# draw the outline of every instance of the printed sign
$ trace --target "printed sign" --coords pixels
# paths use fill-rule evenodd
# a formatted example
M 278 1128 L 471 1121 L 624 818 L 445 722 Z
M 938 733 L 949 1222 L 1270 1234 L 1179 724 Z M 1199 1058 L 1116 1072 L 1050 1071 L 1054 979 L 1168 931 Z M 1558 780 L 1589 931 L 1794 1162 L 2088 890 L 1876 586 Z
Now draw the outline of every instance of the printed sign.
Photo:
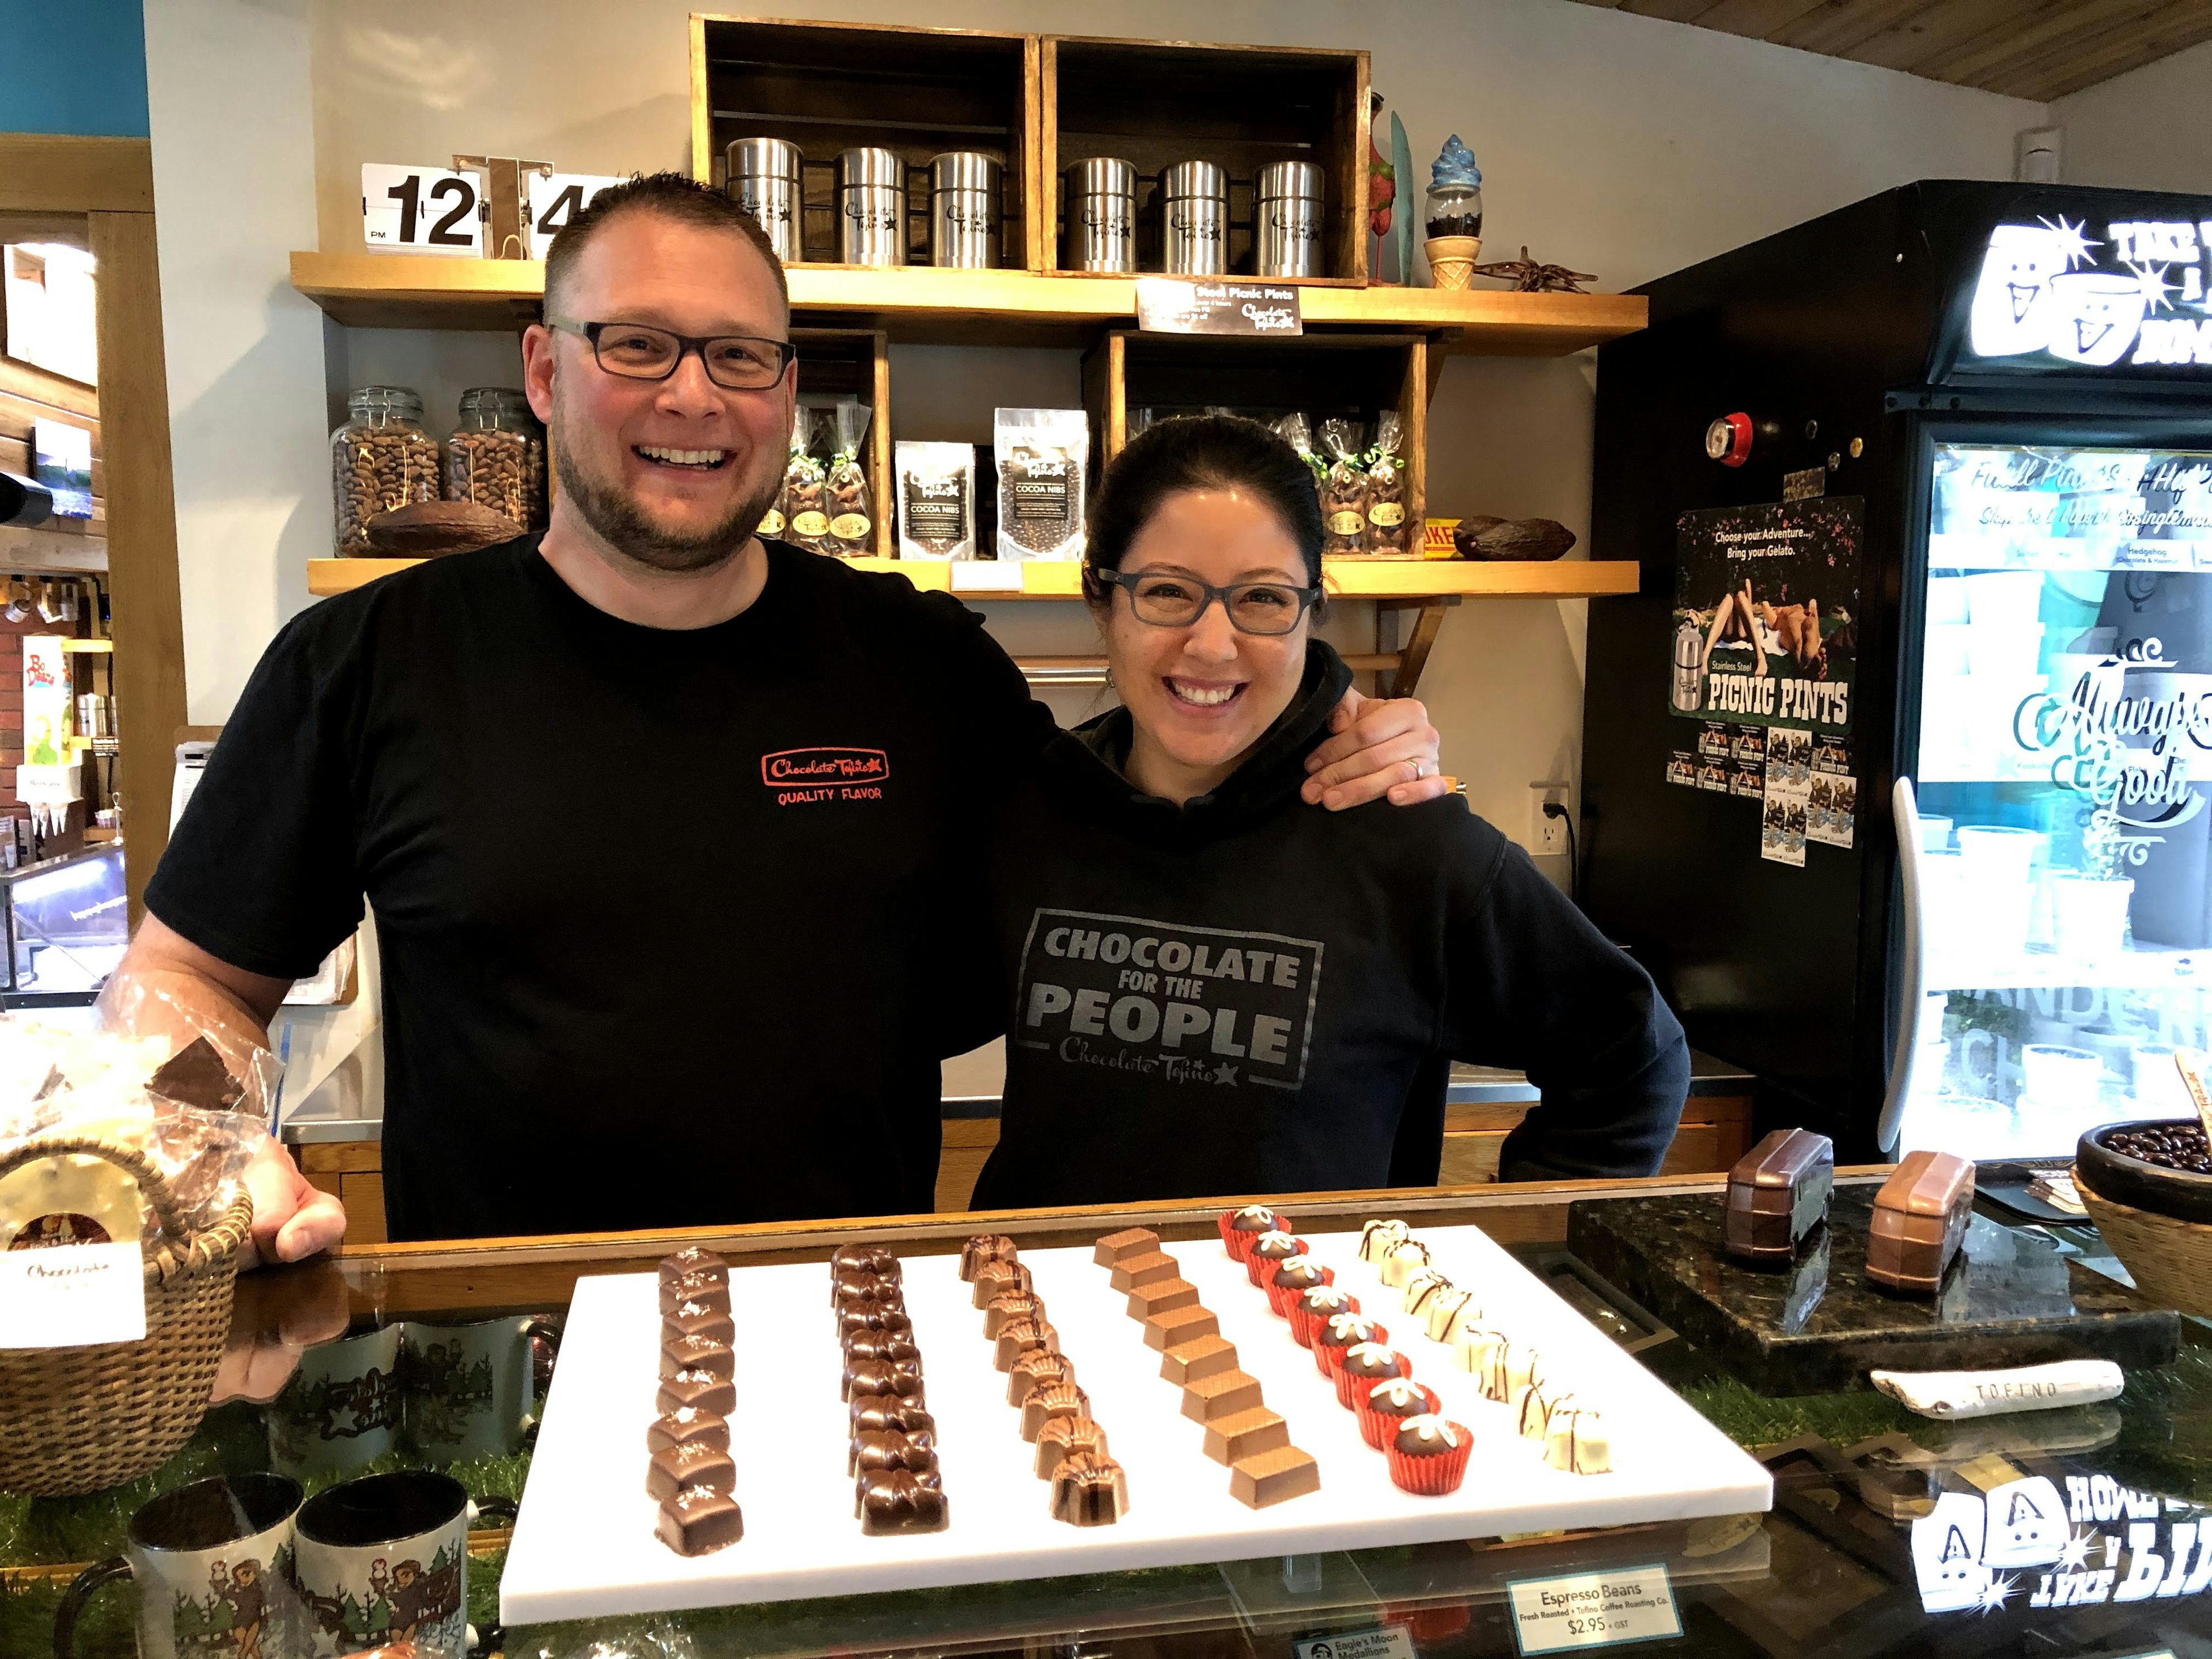
M 1997 1485 L 1984 1497 L 1969 1492 L 1943 1492 L 1932 1513 L 1911 1523 L 1911 1550 L 1924 1612 L 1995 1612 L 2019 1600 L 2033 1609 L 2195 1597 L 2212 1588 L 2212 1522 L 2198 1505 L 2130 1488 L 2104 1475 L 2065 1474 L 2062 1481 L 2034 1475 Z
M 1388 1625 L 1369 1630 L 1339 1633 L 1294 1643 L 1295 1659 L 1416 1659 L 1416 1651 L 1408 1632 L 1403 1626 Z
M 366 163 L 362 166 L 362 198 L 365 245 L 372 251 L 391 251 L 470 256 L 482 254 L 484 226 L 477 180 L 473 174 L 442 167 Z
M 1797 724 L 1826 733 L 1849 730 L 1855 672 L 1862 502 L 1854 496 L 1686 513 L 1678 521 L 1678 556 L 1669 707 L 1678 717 L 1747 725 Z
M 1214 1086 L 1298 1089 L 1304 1082 L 1324 947 L 1320 941 L 1125 916 L 1038 908 L 1024 948 L 1014 1042 L 1053 1054 L 1066 1064 L 1101 1066 L 1165 1081 Z
M 0 1251 L 0 1348 L 50 1348 L 143 1340 L 146 1334 L 143 1257 L 138 1243 L 131 1242 Z
M 1164 277 L 1143 277 L 1136 283 L 1139 330 L 1150 332 L 1277 337 L 1303 334 L 1300 293 L 1297 287 L 1241 282 L 1208 282 Z
M 1761 792 L 1762 807 L 1761 857 L 1765 860 L 1802 867 L 1805 860 L 1813 752 L 1812 733 L 1805 729 L 1775 726 L 1767 730 Z
M 617 176 L 562 173 L 532 173 L 527 177 L 531 258 L 544 261 L 556 234 L 565 227 L 600 191 L 625 181 Z
M 91 433 L 88 429 L 45 417 L 33 420 L 33 468 L 37 481 L 52 492 L 55 516 L 89 519 L 93 512 Z
M 2127 221 L 2106 223 L 2100 239 L 2087 223 L 2061 215 L 2027 223 L 1999 224 L 1992 230 L 1978 274 L 1969 316 L 1969 350 L 1984 360 L 2035 356 L 2088 368 L 2146 365 L 2177 366 L 2212 364 L 2212 303 L 2208 303 L 2207 264 L 2212 262 L 2212 222 Z
M 1652 1565 L 1508 1583 L 1507 1593 L 1514 1633 L 1523 1656 L 1571 1651 L 1680 1637 L 1682 1630 L 1664 1565 Z

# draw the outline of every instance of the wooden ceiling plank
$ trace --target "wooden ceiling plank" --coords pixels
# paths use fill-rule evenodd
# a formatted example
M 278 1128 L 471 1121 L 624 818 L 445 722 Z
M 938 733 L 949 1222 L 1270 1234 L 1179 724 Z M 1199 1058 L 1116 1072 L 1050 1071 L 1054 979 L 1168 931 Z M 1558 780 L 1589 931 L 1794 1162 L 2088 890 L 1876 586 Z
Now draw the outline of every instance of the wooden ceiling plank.
M 1696 19 L 1697 27 L 1762 40 L 1771 40 L 1776 32 L 1798 21 L 1808 15 L 1823 9 L 1829 0 L 1722 0 Z
M 2052 52 L 2086 52 L 2099 49 L 2115 35 L 2133 36 L 2164 7 L 2160 0 L 2081 0 L 2058 11 L 1993 29 L 1984 38 L 1954 49 L 1933 55 L 1915 66 L 1916 72 L 1960 84 L 1981 85 L 1981 78 L 1992 71 Z
M 2021 28 L 2078 9 L 2078 0 L 1936 0 L 1920 8 L 1917 14 L 1863 41 L 1847 54 L 1854 60 L 1938 79 L 1929 65 L 1933 60 L 1981 41 L 2016 34 Z
M 1862 42 L 1907 19 L 1925 8 L 1928 0 L 1829 0 L 1817 11 L 1778 30 L 1766 37 L 1775 42 L 1826 55 L 1844 57 Z
M 1635 15 L 1662 20 L 1686 23 L 1701 21 L 1701 15 L 1712 9 L 1717 0 L 1624 0 L 1618 9 Z
M 2212 0 L 2183 0 L 2163 9 L 2151 27 L 2118 33 L 2102 46 L 2086 50 L 2053 50 L 2028 61 L 2001 66 L 1981 82 L 1986 89 L 2046 102 L 2097 84 L 2212 38 Z

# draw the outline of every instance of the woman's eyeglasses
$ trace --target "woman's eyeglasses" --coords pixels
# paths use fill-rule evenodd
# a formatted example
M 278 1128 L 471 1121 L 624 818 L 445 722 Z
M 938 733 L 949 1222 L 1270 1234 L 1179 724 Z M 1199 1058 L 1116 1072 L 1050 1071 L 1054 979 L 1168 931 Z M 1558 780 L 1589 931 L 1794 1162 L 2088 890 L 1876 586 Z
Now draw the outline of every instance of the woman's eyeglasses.
M 599 367 L 612 375 L 656 382 L 671 377 L 684 356 L 696 351 L 709 380 L 727 390 L 765 389 L 777 384 L 796 353 L 793 343 L 750 336 L 688 337 L 651 325 L 618 322 L 586 322 L 548 316 L 547 327 L 582 338 L 591 345 Z
M 1233 627 L 1244 634 L 1278 637 L 1293 632 L 1305 612 L 1322 595 L 1321 586 L 1298 587 L 1282 583 L 1251 582 L 1212 587 L 1186 576 L 1165 573 L 1095 570 L 1091 573 L 1100 583 L 1123 589 L 1128 595 L 1133 614 L 1142 623 L 1162 627 L 1193 626 L 1213 603 L 1220 602 Z

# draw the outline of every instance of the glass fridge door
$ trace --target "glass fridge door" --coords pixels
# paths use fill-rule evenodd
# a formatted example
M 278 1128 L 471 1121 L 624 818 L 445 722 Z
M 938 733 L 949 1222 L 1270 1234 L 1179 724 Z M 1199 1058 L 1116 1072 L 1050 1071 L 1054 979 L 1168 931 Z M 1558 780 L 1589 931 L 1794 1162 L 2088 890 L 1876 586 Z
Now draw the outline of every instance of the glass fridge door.
M 2208 1045 L 2206 985 L 2212 971 L 2212 452 L 1941 442 L 1934 447 L 1917 765 L 1925 1004 L 1899 1150 L 1931 1146 L 1971 1157 L 2068 1155 L 2083 1130 L 2117 1119 L 2190 1116 L 2172 1051 Z

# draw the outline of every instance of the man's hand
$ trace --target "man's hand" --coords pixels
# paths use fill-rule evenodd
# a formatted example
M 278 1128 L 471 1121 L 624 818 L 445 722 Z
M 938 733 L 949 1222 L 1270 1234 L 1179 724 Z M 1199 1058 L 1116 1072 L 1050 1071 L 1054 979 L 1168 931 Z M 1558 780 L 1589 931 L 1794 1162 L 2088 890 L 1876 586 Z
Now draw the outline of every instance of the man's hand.
M 343 1336 L 349 1325 L 349 1301 L 347 1283 L 337 1261 L 327 1257 L 295 1268 L 259 1272 L 238 1282 L 234 1293 L 230 1331 L 212 1389 L 211 1404 L 236 1399 L 263 1404 L 274 1399 L 297 1370 L 300 1358 L 307 1348 Z
M 1438 733 L 1429 721 L 1425 704 L 1416 699 L 1373 699 L 1350 690 L 1329 718 L 1330 736 L 1306 758 L 1310 775 L 1301 790 L 1304 800 L 1337 811 L 1386 796 L 1391 804 L 1403 806 L 1433 799 L 1449 792 L 1450 783 L 1440 775 Z
M 346 1216 L 338 1199 L 308 1184 L 287 1149 L 274 1139 L 264 1139 L 245 1170 L 245 1180 L 254 1206 L 251 1237 L 240 1255 L 240 1268 L 251 1268 L 264 1261 L 293 1262 L 341 1242 L 346 1228 Z

